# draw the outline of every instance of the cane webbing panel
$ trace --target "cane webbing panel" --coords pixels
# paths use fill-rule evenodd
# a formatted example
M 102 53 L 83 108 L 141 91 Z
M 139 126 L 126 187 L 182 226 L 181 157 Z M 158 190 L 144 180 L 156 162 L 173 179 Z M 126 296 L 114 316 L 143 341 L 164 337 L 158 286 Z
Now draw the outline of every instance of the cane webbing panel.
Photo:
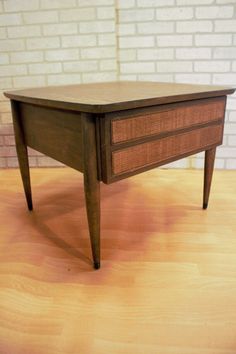
M 166 132 L 191 126 L 202 123 L 204 123 L 223 118 L 224 116 L 225 98 L 219 98 L 217 99 L 207 99 L 205 103 L 198 103 L 181 106 L 174 108 L 176 109 L 171 108 L 162 111 L 144 114 L 140 116 L 120 119 L 115 119 L 112 123 L 112 142 L 115 143 L 122 142 L 143 137 Z
M 177 157 L 183 154 L 190 153 L 199 149 L 204 150 L 205 147 L 220 143 L 221 139 L 222 139 L 223 125 L 215 125 L 193 130 L 185 133 L 156 140 L 115 151 L 112 154 L 112 164 L 113 174 L 120 174 L 126 172 L 132 171 L 139 168 L 150 165 L 170 159 L 176 156 Z

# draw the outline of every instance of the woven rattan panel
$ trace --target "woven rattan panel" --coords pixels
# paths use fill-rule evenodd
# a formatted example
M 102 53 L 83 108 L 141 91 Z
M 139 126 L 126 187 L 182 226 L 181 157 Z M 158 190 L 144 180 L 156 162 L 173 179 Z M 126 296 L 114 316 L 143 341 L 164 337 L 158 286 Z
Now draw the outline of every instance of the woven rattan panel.
M 223 125 L 215 125 L 197 129 L 196 129 L 189 132 L 141 144 L 120 150 L 112 152 L 112 164 L 113 174 L 117 175 L 126 172 L 130 172 L 140 168 L 167 160 L 200 149 L 204 150 L 205 147 L 220 143 L 221 139 L 222 139 Z
M 161 133 L 183 128 L 198 124 L 220 119 L 224 117 L 225 98 L 220 98 L 216 99 L 207 99 L 205 103 L 198 103 L 181 106 L 174 109 L 170 107 L 168 110 L 151 113 L 140 116 L 122 119 L 115 119 L 112 123 L 112 142 L 116 143 Z

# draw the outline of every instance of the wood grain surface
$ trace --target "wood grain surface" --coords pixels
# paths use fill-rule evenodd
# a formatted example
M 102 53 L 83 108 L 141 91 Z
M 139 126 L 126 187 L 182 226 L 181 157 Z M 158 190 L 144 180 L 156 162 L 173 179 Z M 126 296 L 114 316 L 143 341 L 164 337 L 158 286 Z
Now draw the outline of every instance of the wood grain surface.
M 148 106 L 196 99 L 221 96 L 233 93 L 236 89 L 223 86 L 183 84 L 175 83 L 139 82 L 132 82 L 119 81 L 115 82 L 95 83 L 86 84 L 32 88 L 14 91 L 4 92 L 8 98 L 34 104 L 65 109 L 71 109 L 85 112 L 102 113 Z
M 207 211 L 201 210 L 203 171 L 179 170 L 155 170 L 109 185 L 102 185 L 102 251 L 103 267 L 98 271 L 93 270 L 90 261 L 91 257 L 84 198 L 82 174 L 70 169 L 32 169 L 32 186 L 34 190 L 34 212 L 27 213 L 19 172 L 15 170 L 0 170 L 0 216 L 0 354 L 203 354 L 236 354 L 236 223 L 235 214 L 236 196 L 235 171 L 215 171 L 210 206 Z

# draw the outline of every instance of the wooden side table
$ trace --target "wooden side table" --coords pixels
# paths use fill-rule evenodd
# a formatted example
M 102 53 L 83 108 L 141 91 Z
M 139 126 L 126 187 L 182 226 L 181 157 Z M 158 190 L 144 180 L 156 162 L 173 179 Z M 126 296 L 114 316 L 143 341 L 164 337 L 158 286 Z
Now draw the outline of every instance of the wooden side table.
M 32 201 L 27 146 L 39 151 L 83 173 L 87 212 L 94 265 L 97 270 L 100 266 L 100 181 L 108 184 L 196 153 L 205 150 L 203 209 L 207 208 L 215 158 L 216 147 L 222 143 L 226 100 L 226 95 L 234 92 L 234 88 L 200 85 L 175 84 L 144 82 L 110 82 L 108 83 L 87 84 L 27 89 L 4 93 L 11 101 L 17 153 L 24 189 L 29 210 L 33 210 Z

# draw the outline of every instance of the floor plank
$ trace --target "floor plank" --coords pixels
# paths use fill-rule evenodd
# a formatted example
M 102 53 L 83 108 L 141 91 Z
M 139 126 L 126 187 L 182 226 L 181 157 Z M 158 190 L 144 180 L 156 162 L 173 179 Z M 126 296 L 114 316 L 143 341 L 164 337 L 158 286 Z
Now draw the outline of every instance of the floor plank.
M 158 169 L 109 185 L 102 185 L 102 268 L 98 271 L 93 270 L 92 265 L 81 174 L 68 168 L 44 169 L 32 169 L 32 181 L 34 212 L 29 213 L 26 207 L 19 172 L 15 170 L 0 170 L 0 328 L 0 354 L 7 354 L 161 354 L 236 354 L 236 340 L 236 196 L 235 171 L 215 171 L 208 211 L 201 210 L 203 171 Z

